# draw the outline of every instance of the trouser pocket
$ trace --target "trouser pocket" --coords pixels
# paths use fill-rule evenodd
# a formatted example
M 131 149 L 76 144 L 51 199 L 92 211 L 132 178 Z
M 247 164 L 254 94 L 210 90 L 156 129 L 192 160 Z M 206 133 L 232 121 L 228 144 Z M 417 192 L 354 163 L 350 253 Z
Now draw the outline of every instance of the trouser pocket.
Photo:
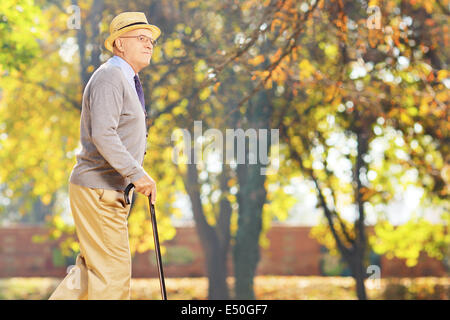
M 98 200 L 99 198 L 100 204 L 101 203 L 110 207 L 114 207 L 120 209 L 126 209 L 128 205 L 125 203 L 124 194 L 124 193 L 120 191 L 101 188 L 95 188 L 96 191 L 99 197 Z

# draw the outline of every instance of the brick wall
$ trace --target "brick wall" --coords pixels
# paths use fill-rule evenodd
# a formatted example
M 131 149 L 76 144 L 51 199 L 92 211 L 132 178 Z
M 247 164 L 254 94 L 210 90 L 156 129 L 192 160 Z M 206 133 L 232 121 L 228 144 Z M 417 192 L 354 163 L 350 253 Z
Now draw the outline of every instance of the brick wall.
M 21 227 L 0 228 L 0 277 L 11 277 L 24 276 L 41 277 L 45 276 L 60 277 L 65 276 L 68 265 L 74 264 L 73 257 L 61 260 L 61 256 L 57 259 L 59 251 L 57 242 L 49 242 L 38 244 L 32 241 L 33 235 L 45 234 L 45 228 L 38 226 L 19 226 Z M 322 275 L 321 263 L 324 253 L 317 241 L 309 237 L 310 227 L 273 226 L 269 231 L 267 236 L 270 242 L 269 247 L 261 250 L 261 259 L 257 269 L 257 275 Z M 168 253 L 163 258 L 165 277 L 190 277 L 205 276 L 205 263 L 201 245 L 194 227 L 178 227 L 175 238 L 165 244 Z M 402 276 L 448 276 L 443 262 L 435 260 L 423 255 L 416 267 L 408 268 L 402 260 L 398 259 L 390 260 L 380 256 L 381 277 Z M 133 277 L 157 277 L 157 271 L 154 250 L 141 254 L 136 254 L 133 258 Z M 228 264 L 229 274 L 233 275 L 231 254 L 230 252 Z

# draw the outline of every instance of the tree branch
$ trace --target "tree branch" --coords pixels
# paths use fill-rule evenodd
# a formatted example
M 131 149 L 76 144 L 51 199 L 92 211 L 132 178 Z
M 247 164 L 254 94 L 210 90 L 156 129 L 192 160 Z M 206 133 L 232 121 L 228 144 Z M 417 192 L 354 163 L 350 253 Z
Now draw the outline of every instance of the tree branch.
M 316 187 L 321 205 L 323 209 L 331 231 L 333 236 L 340 251 L 344 256 L 349 257 L 351 249 L 345 246 L 339 236 L 333 222 L 332 213 L 327 204 L 324 197 L 317 178 L 314 173 L 315 172 L 311 169 L 304 168 L 302 156 L 293 148 L 289 148 L 289 152 L 292 159 L 296 161 L 299 165 L 302 171 L 306 173 L 310 176 L 314 183 Z M 281 132 L 284 137 L 289 138 L 286 127 L 283 122 L 280 127 Z

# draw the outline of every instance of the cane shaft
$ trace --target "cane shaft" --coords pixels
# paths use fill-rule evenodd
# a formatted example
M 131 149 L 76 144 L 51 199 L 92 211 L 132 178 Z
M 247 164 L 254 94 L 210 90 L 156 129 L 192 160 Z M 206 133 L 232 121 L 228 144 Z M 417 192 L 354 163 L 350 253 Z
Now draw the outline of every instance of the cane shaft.
M 163 300 L 167 300 L 167 296 L 166 291 L 164 277 L 162 262 L 160 250 L 159 240 L 157 227 L 156 216 L 154 208 L 154 206 L 151 202 L 151 198 L 149 197 L 148 196 L 152 225 L 154 240 L 156 258 L 159 276 L 160 284 L 162 298 Z

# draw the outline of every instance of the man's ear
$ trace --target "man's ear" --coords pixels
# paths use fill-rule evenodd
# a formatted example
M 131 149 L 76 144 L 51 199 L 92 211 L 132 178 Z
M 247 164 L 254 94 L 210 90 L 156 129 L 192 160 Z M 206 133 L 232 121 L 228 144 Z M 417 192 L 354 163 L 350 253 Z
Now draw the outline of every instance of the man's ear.
M 113 48 L 117 49 L 119 52 L 123 53 L 124 51 L 123 44 L 121 40 L 122 39 L 116 38 L 118 39 L 115 39 L 113 44 Z

